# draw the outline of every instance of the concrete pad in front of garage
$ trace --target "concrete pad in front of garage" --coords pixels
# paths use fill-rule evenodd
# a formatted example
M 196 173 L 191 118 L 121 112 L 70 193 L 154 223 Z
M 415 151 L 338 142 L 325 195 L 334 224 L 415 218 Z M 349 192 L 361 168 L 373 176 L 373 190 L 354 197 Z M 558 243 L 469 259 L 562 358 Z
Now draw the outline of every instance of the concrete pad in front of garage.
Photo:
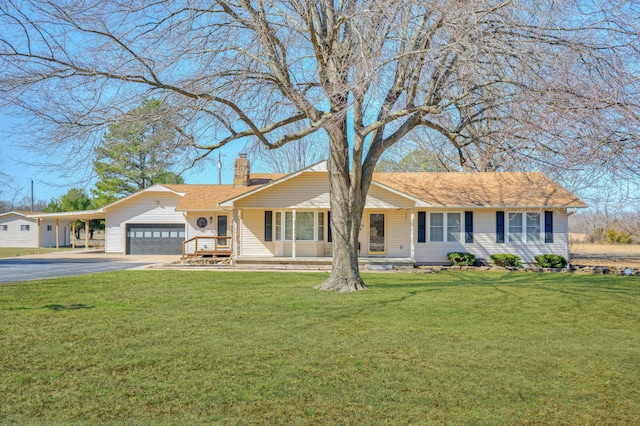
M 67 276 L 72 276 L 122 270 L 144 269 L 179 260 L 179 255 L 127 255 L 107 254 L 103 252 L 75 250 L 77 251 L 63 251 L 56 253 L 18 257 L 0 259 L 0 283 L 16 282 Z

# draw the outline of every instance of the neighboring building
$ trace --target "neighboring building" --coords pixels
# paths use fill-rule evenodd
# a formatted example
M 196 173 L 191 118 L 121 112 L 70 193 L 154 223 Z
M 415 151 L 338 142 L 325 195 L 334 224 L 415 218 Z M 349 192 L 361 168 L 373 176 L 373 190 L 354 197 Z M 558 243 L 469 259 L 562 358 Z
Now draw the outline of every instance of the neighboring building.
M 50 218 L 41 220 L 39 228 L 36 216 L 41 213 L 21 212 L 13 211 L 0 214 L 0 247 L 14 247 L 37 248 L 40 240 L 40 247 L 48 248 L 46 247 L 67 246 L 71 244 L 70 225 L 70 221 L 64 220 L 62 221 L 58 220 L 57 230 L 58 242 L 56 246 L 56 218 Z M 40 239 L 38 239 L 38 229 L 39 231 Z
M 585 208 L 586 204 L 541 173 L 376 173 L 367 197 L 359 240 L 360 256 L 401 259 L 419 264 L 447 264 L 447 252 L 466 251 L 485 259 L 494 253 L 510 253 L 520 255 L 527 264 L 538 254 L 553 253 L 568 257 L 568 209 Z M 325 161 L 289 175 L 250 175 L 248 159 L 240 158 L 235 163 L 236 180 L 233 185 L 155 185 L 98 210 L 77 213 L 88 218 L 103 217 L 106 222 L 105 252 L 132 254 L 175 254 L 192 253 L 197 249 L 202 254 L 226 254 L 235 259 L 271 258 L 330 257 L 332 252 L 328 175 Z M 37 217 L 58 217 L 53 214 L 42 214 Z

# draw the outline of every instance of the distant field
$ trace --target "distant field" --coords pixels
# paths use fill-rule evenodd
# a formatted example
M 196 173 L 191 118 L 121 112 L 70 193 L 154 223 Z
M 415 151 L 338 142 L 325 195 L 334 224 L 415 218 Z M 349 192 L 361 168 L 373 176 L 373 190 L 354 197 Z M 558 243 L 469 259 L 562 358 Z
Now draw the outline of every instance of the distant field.
M 0 424 L 229 425 L 400 425 L 411 424 L 512 425 L 635 425 L 640 417 L 640 277 L 457 271 L 432 274 L 362 274 L 371 289 L 346 296 L 312 289 L 326 278 L 326 273 L 131 271 L 15 284 L 0 285 Z
M 636 267 L 640 267 L 640 245 L 619 245 L 601 244 L 579 243 L 570 243 L 571 263 L 577 264 L 597 266 Z

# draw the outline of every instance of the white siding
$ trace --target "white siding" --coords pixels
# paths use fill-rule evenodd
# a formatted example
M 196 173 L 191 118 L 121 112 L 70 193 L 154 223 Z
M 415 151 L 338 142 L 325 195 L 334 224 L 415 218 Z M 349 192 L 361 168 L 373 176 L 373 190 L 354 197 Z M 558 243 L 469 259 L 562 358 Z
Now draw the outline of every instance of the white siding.
M 56 247 L 56 225 L 54 220 L 43 219 L 40 226 L 41 238 L 41 247 Z M 71 221 L 59 220 L 58 231 L 59 229 L 58 240 L 59 247 L 71 245 Z M 47 226 L 51 226 L 51 230 L 47 231 Z
M 410 257 L 410 231 L 411 223 L 410 218 L 411 210 L 380 210 L 374 209 L 370 210 L 366 209 L 363 215 L 362 224 L 359 239 L 361 247 L 360 256 L 369 256 L 369 244 L 370 214 L 375 213 L 381 213 L 385 215 L 385 248 L 386 252 L 384 256 L 389 257 L 397 257 L 406 258 Z
M 38 243 L 37 224 L 36 219 L 26 218 L 17 214 L 10 214 L 0 217 L 0 247 L 22 247 L 26 248 L 31 247 L 36 248 Z M 21 231 L 21 226 L 29 225 L 29 231 Z M 7 225 L 7 231 L 2 231 L 3 225 Z
M 269 242 L 264 242 L 264 210 L 256 210 L 250 209 L 241 211 L 240 242 L 240 256 L 275 256 L 275 244 L 273 241 Z M 275 228 L 273 234 L 275 237 Z
M 144 192 L 133 196 L 129 199 L 115 205 L 106 211 L 105 232 L 105 252 L 114 253 L 124 253 L 126 246 L 126 224 L 184 224 L 189 226 L 182 212 L 174 211 L 181 198 L 178 194 L 163 192 Z
M 297 208 L 298 209 L 330 209 L 328 173 L 320 172 L 307 172 L 249 196 L 236 202 L 236 208 L 260 208 L 272 210 Z M 366 208 L 409 208 L 415 203 L 406 198 L 381 188 L 372 185 L 366 198 Z
M 541 242 L 520 242 L 516 243 L 508 241 L 508 225 L 505 224 L 505 243 L 496 243 L 496 210 L 477 210 L 473 212 L 474 234 L 474 243 L 464 243 L 464 233 L 462 242 L 429 242 L 429 210 L 427 210 L 427 243 L 417 243 L 417 212 L 415 225 L 416 245 L 415 259 L 417 263 L 431 263 L 440 264 L 448 262 L 447 252 L 460 251 L 473 253 L 476 257 L 488 260 L 491 254 L 502 253 L 514 254 L 520 256 L 524 263 L 533 263 L 535 255 L 544 254 L 557 254 L 567 258 L 568 245 L 567 238 L 567 221 L 566 210 L 554 210 L 553 217 L 554 243 L 544 243 L 544 211 L 541 211 Z M 460 210 L 462 218 L 464 232 L 464 211 Z M 505 222 L 508 222 L 507 216 L 509 211 L 505 215 Z M 454 213 L 458 210 L 446 210 Z

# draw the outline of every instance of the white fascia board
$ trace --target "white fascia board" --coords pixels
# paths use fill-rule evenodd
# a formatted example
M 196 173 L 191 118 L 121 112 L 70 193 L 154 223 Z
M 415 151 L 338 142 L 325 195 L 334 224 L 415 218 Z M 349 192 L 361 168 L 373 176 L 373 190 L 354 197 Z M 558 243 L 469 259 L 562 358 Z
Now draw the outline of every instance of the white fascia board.
M 26 216 L 30 218 L 53 219 L 66 219 L 70 220 L 85 219 L 103 219 L 105 216 L 104 210 L 102 208 L 100 209 L 79 211 L 62 212 L 48 213 L 41 213 L 30 215 Z
M 564 205 L 545 205 L 541 206 L 525 205 L 514 205 L 504 206 L 500 205 L 492 206 L 484 206 L 462 205 L 449 205 L 445 206 L 431 206 L 430 209 L 437 209 L 444 210 L 451 209 L 484 210 L 533 210 L 537 209 L 542 210 L 547 209 L 558 209 L 581 208 L 587 208 L 585 207 L 571 207 Z
M 327 161 L 323 160 L 310 166 L 306 168 L 293 173 L 275 180 L 267 184 L 261 186 L 253 190 L 249 191 L 245 193 L 221 202 L 219 204 L 220 207 L 233 207 L 234 202 L 256 193 L 279 184 L 300 175 L 305 172 L 327 172 Z

